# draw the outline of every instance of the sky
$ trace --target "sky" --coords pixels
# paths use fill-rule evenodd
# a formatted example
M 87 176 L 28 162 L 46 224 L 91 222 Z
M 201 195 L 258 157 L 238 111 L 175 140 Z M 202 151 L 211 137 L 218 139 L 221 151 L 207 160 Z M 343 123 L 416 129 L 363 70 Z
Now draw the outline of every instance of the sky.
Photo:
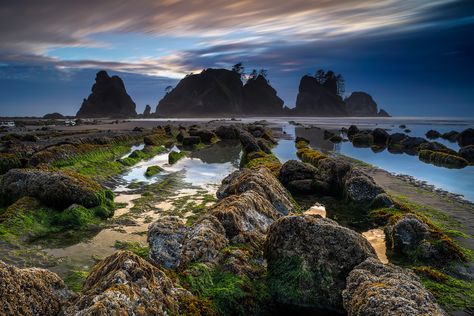
M 232 1 L 216 0 L 100 0 L 65 1 L 61 0 L 0 0 L 0 116 L 40 116 L 54 111 L 73 116 L 89 93 L 97 71 L 103 69 L 122 78 L 130 95 L 137 105 L 137 111 L 142 112 L 146 104 L 151 104 L 153 111 L 168 85 L 174 86 L 186 74 L 199 72 L 205 68 L 228 68 L 241 61 L 249 72 L 254 68 L 268 69 L 268 78 L 288 107 L 294 106 L 301 76 L 314 73 L 318 68 L 329 69 L 344 75 L 347 95 L 354 91 L 365 91 L 372 95 L 379 106 L 395 116 L 441 116 L 474 117 L 474 1 L 440 0 L 285 0 L 236 0 Z

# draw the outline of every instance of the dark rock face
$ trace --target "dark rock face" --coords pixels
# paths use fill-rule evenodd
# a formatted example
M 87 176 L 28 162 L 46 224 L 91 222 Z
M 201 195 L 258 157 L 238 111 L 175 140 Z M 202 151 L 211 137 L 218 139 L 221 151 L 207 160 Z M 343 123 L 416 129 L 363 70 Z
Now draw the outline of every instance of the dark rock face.
M 117 76 L 109 76 L 106 71 L 99 71 L 96 76 L 95 83 L 92 88 L 92 92 L 87 99 L 85 99 L 76 115 L 78 117 L 85 118 L 108 117 L 133 117 L 137 115 L 136 110 L 136 105 L 127 93 L 123 82 L 121 78 Z
M 330 116 L 344 116 L 348 114 L 345 108 L 344 103 L 340 97 L 321 84 L 312 76 L 304 75 L 300 81 L 299 90 L 296 102 L 295 113 L 299 115 Z
M 346 108 L 349 116 L 378 116 L 377 109 L 377 104 L 370 95 L 364 92 L 353 92 L 349 97 L 345 99 Z
M 473 164 L 474 162 L 474 145 L 468 145 L 470 146 L 462 147 L 459 151 L 459 155 L 465 159 L 471 164 Z
M 182 140 L 182 142 L 183 146 L 187 146 L 187 147 L 199 144 L 201 141 L 200 137 L 198 136 L 184 136 Z
M 457 140 L 460 147 L 466 147 L 464 146 L 474 145 L 474 130 L 473 128 L 469 128 L 459 133 L 458 137 L 457 135 Z
M 346 284 L 346 278 L 353 268 L 368 258 L 376 257 L 374 249 L 364 237 L 354 231 L 339 225 L 334 221 L 316 216 L 289 216 L 281 218 L 270 226 L 265 246 L 265 254 L 268 264 L 268 278 L 269 289 L 276 301 L 280 303 L 315 309 L 327 309 L 339 311 L 343 311 L 341 294 Z
M 426 315 L 441 316 L 446 314 L 437 304 L 434 298 L 423 286 L 417 276 L 410 271 L 390 264 L 383 264 L 378 260 L 373 258 L 369 258 L 351 271 L 347 279 L 347 286 L 342 295 L 344 307 L 349 316 L 376 315 L 386 315 L 390 316 L 409 315 Z
M 430 130 L 425 134 L 428 139 L 436 139 L 440 137 L 441 135 L 438 131 L 434 130 Z
M 75 294 L 68 290 L 66 286 L 59 276 L 48 270 L 36 268 L 30 268 L 20 269 L 0 261 L 0 315 L 59 315 L 62 307 L 75 297 Z
M 376 128 L 372 131 L 373 139 L 374 143 L 377 144 L 383 144 L 383 145 L 387 143 L 389 136 L 388 132 L 385 130 L 380 128 Z
M 55 113 L 50 113 L 43 116 L 44 119 L 64 119 L 65 117 L 61 114 L 57 112 L 53 112 Z
M 150 105 L 147 104 L 145 108 L 143 113 L 143 117 L 150 117 L 151 115 L 151 109 Z
M 212 132 L 208 130 L 204 129 L 191 129 L 190 128 L 189 133 L 191 136 L 198 136 L 203 143 L 210 143 L 216 135 Z
M 215 134 L 220 138 L 223 139 L 239 139 L 239 131 L 236 127 L 231 125 L 232 126 L 220 126 L 215 130 Z
M 77 175 L 73 175 L 60 172 L 39 170 L 40 169 L 12 169 L 4 175 L 0 184 L 0 198 L 12 201 L 24 196 L 35 197 L 45 204 L 62 210 L 73 204 L 79 204 L 86 207 L 94 207 L 100 205 L 101 201 L 98 193 L 101 189 L 100 185 L 90 179 Z
M 263 76 L 259 75 L 254 79 L 248 80 L 243 87 L 243 103 L 242 110 L 245 115 L 269 115 L 273 116 L 281 113 L 284 101 L 278 97 L 276 91 L 267 81 Z
M 442 138 L 447 140 L 451 142 L 455 142 L 459 134 L 460 133 L 455 131 L 452 131 L 444 133 L 441 136 Z
M 253 115 L 257 114 L 274 115 L 279 115 L 282 111 L 283 101 L 276 95 L 276 91 L 270 86 L 265 78 L 261 76 L 247 82 L 245 86 L 242 83 L 240 74 L 226 69 L 206 69 L 199 74 L 187 76 L 180 81 L 177 86 L 160 101 L 157 107 L 156 113 L 161 116 L 178 117 L 201 116 L 216 115 Z

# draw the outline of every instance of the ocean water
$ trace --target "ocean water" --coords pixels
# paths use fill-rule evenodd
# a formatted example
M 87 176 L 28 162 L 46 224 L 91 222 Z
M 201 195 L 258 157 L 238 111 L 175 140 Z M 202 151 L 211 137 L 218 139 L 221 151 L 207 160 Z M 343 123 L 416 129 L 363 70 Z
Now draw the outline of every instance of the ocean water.
M 474 127 L 474 119 L 456 119 L 402 118 L 292 118 L 291 120 L 304 124 L 306 127 L 294 126 L 283 120 L 278 120 L 278 124 L 282 124 L 282 130 L 292 137 L 299 136 L 309 139 L 312 147 L 327 153 L 336 152 L 360 160 L 396 174 L 409 175 L 441 189 L 457 194 L 463 195 L 466 200 L 474 201 L 474 166 L 469 166 L 462 169 L 450 169 L 425 163 L 419 160 L 417 156 L 404 153 L 396 154 L 384 150 L 376 153 L 369 148 L 356 148 L 349 141 L 336 144 L 324 139 L 323 130 L 309 127 L 316 126 L 337 132 L 342 127 L 348 127 L 352 124 L 356 125 L 361 129 L 372 129 L 377 127 L 389 129 L 388 133 L 404 132 L 404 128 L 398 126 L 403 124 L 412 131 L 407 134 L 413 137 L 417 136 L 426 138 L 425 134 L 429 129 L 434 129 L 442 133 L 453 130 L 459 132 L 470 127 Z M 295 159 L 294 140 L 285 140 L 273 150 L 281 160 Z M 440 138 L 435 140 L 455 150 L 459 150 L 459 145 Z

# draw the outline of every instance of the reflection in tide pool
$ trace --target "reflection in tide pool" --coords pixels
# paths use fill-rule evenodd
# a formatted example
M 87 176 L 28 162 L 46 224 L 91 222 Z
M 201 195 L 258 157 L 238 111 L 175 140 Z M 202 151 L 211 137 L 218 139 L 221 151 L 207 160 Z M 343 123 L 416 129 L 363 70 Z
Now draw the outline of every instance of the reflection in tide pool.
M 116 192 L 124 192 L 130 190 L 126 187 L 131 183 L 138 182 L 145 184 L 152 184 L 162 179 L 164 175 L 177 172 L 182 172 L 184 181 L 194 186 L 200 186 L 208 188 L 219 184 L 223 178 L 238 169 L 241 155 L 241 148 L 239 142 L 222 141 L 207 148 L 194 152 L 172 165 L 168 165 L 168 152 L 156 156 L 148 160 L 140 162 L 124 174 L 121 179 L 122 184 L 115 189 Z M 162 173 L 152 177 L 146 177 L 145 173 L 148 167 L 157 165 L 165 169 Z M 180 151 L 177 147 L 173 147 L 170 151 Z
M 474 166 L 469 166 L 462 169 L 450 169 L 421 162 L 416 155 L 412 156 L 405 153 L 397 154 L 390 153 L 386 150 L 376 153 L 369 148 L 356 148 L 349 141 L 336 144 L 324 139 L 324 130 L 316 128 L 295 127 L 288 124 L 283 124 L 285 132 L 293 137 L 299 136 L 308 139 L 312 148 L 325 152 L 338 152 L 344 155 L 360 160 L 396 174 L 408 175 L 450 192 L 463 195 L 467 200 L 474 201 Z M 406 125 L 412 131 L 407 135 L 425 137 L 425 133 L 431 129 L 436 129 L 442 133 L 454 130 L 459 132 L 471 126 L 472 121 L 452 121 L 446 120 L 433 122 L 426 120 L 420 122 L 411 120 Z M 389 129 L 389 133 L 403 132 L 396 122 L 377 119 L 365 119 L 363 127 L 372 129 L 377 127 Z M 277 146 L 274 152 L 281 160 L 286 161 L 295 155 L 294 141 L 283 140 L 283 144 Z M 455 150 L 459 149 L 458 145 L 442 139 L 436 139 L 436 141 L 444 144 Z M 319 119 L 312 119 L 313 124 L 320 124 Z M 331 124 L 342 124 L 338 121 L 331 120 Z M 327 128 L 336 132 L 339 128 Z M 343 125 L 348 127 L 351 121 Z M 307 119 L 308 125 L 311 120 Z

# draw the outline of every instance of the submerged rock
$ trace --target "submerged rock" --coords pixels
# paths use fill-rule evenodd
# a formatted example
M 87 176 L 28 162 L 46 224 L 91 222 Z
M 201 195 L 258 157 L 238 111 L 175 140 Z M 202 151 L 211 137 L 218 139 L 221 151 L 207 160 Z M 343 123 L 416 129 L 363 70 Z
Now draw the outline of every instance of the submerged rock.
M 441 133 L 435 130 L 430 130 L 425 134 L 428 139 L 436 139 L 440 137 L 441 135 Z
M 81 297 L 72 306 L 65 310 L 65 314 L 70 315 L 160 315 L 179 314 L 181 301 L 193 296 L 189 292 L 174 285 L 172 281 L 160 270 L 141 258 L 129 251 L 119 251 L 98 263 L 91 272 L 85 282 Z
M 291 198 L 285 189 L 272 173 L 265 166 L 257 169 L 246 169 L 234 172 L 225 178 L 223 180 L 221 185 L 216 194 L 219 200 L 232 195 L 237 195 L 252 190 L 256 192 L 269 201 L 276 211 L 282 215 L 286 215 L 295 209 L 295 205 L 293 203 Z
M 1 180 L 0 187 L 0 196 L 2 200 L 12 202 L 23 196 L 29 196 L 37 198 L 46 205 L 62 210 L 73 204 L 79 204 L 88 208 L 98 206 L 102 203 L 105 198 L 112 200 L 113 196 L 100 196 L 108 192 L 102 190 L 99 184 L 88 178 L 74 173 L 55 171 L 49 171 L 37 169 L 12 169 L 5 174 Z
M 0 260 L 0 315 L 59 315 L 62 307 L 75 297 L 75 294 L 68 290 L 64 283 L 58 275 L 48 270 L 36 268 L 27 268 L 21 269 L 4 263 Z
M 351 271 L 347 279 L 347 286 L 342 295 L 344 306 L 349 316 L 383 315 L 392 316 L 431 315 L 436 316 L 447 315 L 437 304 L 434 298 L 423 286 L 419 280 L 419 278 L 410 271 L 390 264 L 384 264 L 374 258 L 369 258 Z
M 268 278 L 269 290 L 276 301 L 285 304 L 313 309 L 328 309 L 343 312 L 341 292 L 345 287 L 346 278 L 354 267 L 370 257 L 376 258 L 375 251 L 366 239 L 356 232 L 338 225 L 335 221 L 317 216 L 305 215 L 307 216 L 289 216 L 281 218 L 270 226 L 265 246 L 265 254 L 268 264 Z

